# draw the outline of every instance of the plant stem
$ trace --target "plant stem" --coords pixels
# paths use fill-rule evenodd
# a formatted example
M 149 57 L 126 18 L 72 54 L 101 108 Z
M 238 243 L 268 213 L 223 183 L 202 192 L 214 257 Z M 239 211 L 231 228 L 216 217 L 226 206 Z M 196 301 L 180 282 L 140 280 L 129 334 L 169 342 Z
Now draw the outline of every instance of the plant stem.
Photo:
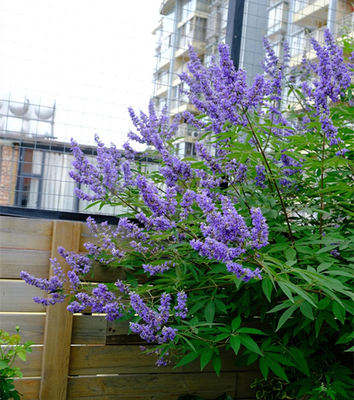
M 322 137 L 323 137 L 322 144 L 322 149 L 321 160 L 322 164 L 321 169 L 321 185 L 320 183 L 321 189 L 320 197 L 321 201 L 320 208 L 322 211 L 324 208 L 324 197 L 323 193 L 324 183 L 324 167 L 325 147 L 325 135 L 323 132 Z M 319 229 L 320 237 L 322 240 L 323 228 L 323 213 L 320 213 L 320 225 Z
M 245 113 L 248 122 L 252 132 L 258 148 L 263 158 L 265 164 L 269 172 L 271 179 L 271 180 L 274 185 L 281 203 L 286 221 L 289 235 L 293 246 L 295 245 L 295 243 L 287 213 L 285 204 L 281 194 L 278 186 L 272 172 L 266 156 L 262 147 L 255 132 L 251 122 L 247 113 Z

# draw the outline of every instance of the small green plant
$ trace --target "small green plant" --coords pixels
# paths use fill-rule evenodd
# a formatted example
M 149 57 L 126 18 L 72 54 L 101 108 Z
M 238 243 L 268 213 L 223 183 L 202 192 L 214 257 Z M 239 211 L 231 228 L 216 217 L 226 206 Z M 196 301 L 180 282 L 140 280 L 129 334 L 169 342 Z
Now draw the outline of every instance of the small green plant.
M 0 330 L 0 400 L 8 400 L 10 399 L 19 400 L 21 394 L 16 390 L 13 382 L 15 377 L 22 378 L 23 374 L 18 367 L 12 367 L 17 357 L 26 362 L 26 353 L 32 352 L 31 345 L 35 343 L 29 341 L 21 345 L 21 337 L 18 332 L 20 328 L 16 325 L 16 334 L 10 336 L 9 333 Z
M 294 397 L 289 396 L 286 390 L 287 382 L 280 378 L 275 378 L 269 381 L 269 382 L 263 379 L 259 380 L 257 379 L 251 384 L 251 388 L 254 388 L 258 389 L 256 393 L 256 400 L 264 400 L 287 399 L 291 399 Z

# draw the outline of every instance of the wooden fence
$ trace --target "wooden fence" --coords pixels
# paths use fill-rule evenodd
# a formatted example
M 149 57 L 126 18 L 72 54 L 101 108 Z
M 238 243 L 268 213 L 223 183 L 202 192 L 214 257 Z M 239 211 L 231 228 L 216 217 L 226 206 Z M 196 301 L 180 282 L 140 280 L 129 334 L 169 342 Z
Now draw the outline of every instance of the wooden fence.
M 88 241 L 94 241 L 85 224 L 77 222 L 59 221 L 6 217 L 0 217 L 0 329 L 14 334 L 16 325 L 20 325 L 20 333 L 25 341 L 35 341 L 32 353 L 28 354 L 26 363 L 19 360 L 16 365 L 21 368 L 25 378 L 16 381 L 16 388 L 24 395 L 23 400 L 51 400 L 98 399 L 102 400 L 125 399 L 135 399 L 176 400 L 179 395 L 193 394 L 208 399 L 214 399 L 225 392 L 235 399 L 254 399 L 254 393 L 249 387 L 256 377 L 260 379 L 260 372 L 251 367 L 234 367 L 235 358 L 233 352 L 224 353 L 221 375 L 218 379 L 209 365 L 200 373 L 198 360 L 187 367 L 174 368 L 170 366 L 157 368 L 154 364 L 154 358 L 141 353 L 140 347 L 142 343 L 138 335 L 127 335 L 129 325 L 125 322 L 110 322 L 100 315 L 71 315 L 66 309 L 65 302 L 48 308 L 35 303 L 32 299 L 35 295 L 43 296 L 42 292 L 20 280 L 20 272 L 24 270 L 38 277 L 48 278 L 51 272 L 49 257 L 57 257 L 65 271 L 66 267 L 57 254 L 57 248 L 60 244 L 69 251 L 86 251 L 82 244 Z M 113 282 L 124 275 L 124 271 L 102 269 L 95 272 L 94 282 Z

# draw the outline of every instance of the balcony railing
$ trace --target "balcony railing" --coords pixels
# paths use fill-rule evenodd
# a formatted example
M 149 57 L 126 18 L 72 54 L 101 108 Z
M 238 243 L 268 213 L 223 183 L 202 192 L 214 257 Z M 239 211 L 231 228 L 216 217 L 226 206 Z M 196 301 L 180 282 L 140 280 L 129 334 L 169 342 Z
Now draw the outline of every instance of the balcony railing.
M 294 2 L 294 12 L 297 12 L 301 10 L 311 4 L 317 1 L 318 0 L 298 0 Z
M 173 79 L 177 79 L 180 74 L 182 74 L 182 72 L 188 72 L 188 69 L 187 64 L 184 64 L 182 65 L 175 70 L 174 73 Z
M 185 104 L 188 104 L 189 102 L 189 100 L 188 95 L 184 94 L 181 94 L 181 95 L 172 100 L 171 105 L 171 109 L 173 109 Z
M 167 72 L 159 76 L 156 82 L 156 90 L 158 90 L 162 88 L 166 88 L 168 84 L 168 80 L 169 72 L 168 74 Z

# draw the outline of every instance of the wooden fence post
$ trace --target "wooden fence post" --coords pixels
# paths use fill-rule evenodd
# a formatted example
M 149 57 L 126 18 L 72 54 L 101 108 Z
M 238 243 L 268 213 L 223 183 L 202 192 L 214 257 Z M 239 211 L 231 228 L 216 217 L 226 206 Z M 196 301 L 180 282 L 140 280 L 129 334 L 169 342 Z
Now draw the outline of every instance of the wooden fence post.
M 42 364 L 40 392 L 39 395 L 40 400 L 66 400 L 68 379 L 71 340 L 73 316 L 66 309 L 68 301 L 47 307 L 44 331 L 44 342 Z M 81 227 L 82 224 L 78 222 L 58 221 L 54 221 L 51 253 L 51 257 L 57 259 L 65 273 L 70 269 L 57 251 L 58 246 L 63 246 L 68 251 L 73 251 L 78 252 L 80 239 Z M 67 281 L 64 288 L 68 289 L 70 285 Z M 51 267 L 50 275 L 51 277 L 53 272 Z

